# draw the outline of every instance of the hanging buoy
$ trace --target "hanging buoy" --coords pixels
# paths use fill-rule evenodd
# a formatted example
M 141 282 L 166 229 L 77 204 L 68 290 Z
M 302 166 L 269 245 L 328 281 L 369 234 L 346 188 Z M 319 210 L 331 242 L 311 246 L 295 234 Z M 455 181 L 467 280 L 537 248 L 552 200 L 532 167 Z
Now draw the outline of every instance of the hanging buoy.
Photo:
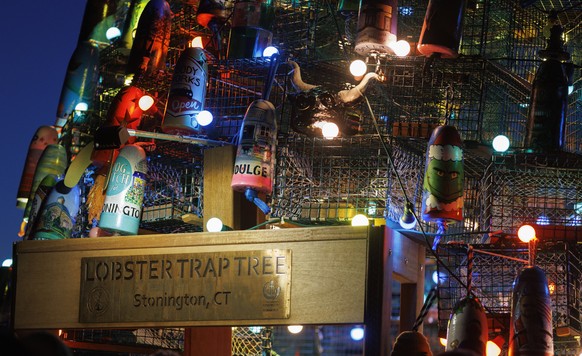
M 191 135 L 199 133 L 201 127 L 197 120 L 197 114 L 203 111 L 206 95 L 208 76 L 208 67 L 206 55 L 204 49 L 196 47 L 188 47 L 181 54 L 176 64 L 172 78 L 166 109 L 162 126 L 163 131 L 170 134 L 187 135 Z
M 76 218 L 80 208 L 80 188 L 76 185 L 70 189 L 64 184 L 64 180 L 59 180 L 52 188 L 50 192 L 43 202 L 30 234 L 30 239 L 41 240 L 50 240 L 70 238 L 74 227 Z
M 139 19 L 145 7 L 149 0 L 131 0 L 126 16 L 122 30 L 120 41 L 120 47 L 127 49 L 131 49 L 133 45 L 134 38 L 136 34 Z M 127 54 L 127 51 L 124 52 Z
M 359 12 L 356 38 L 354 50 L 361 55 L 366 55 L 371 52 L 388 53 L 394 53 L 389 44 L 396 42 L 397 18 L 397 0 L 362 0 Z
M 160 71 L 166 70 L 166 59 L 170 41 L 171 29 L 171 10 L 167 0 L 150 0 L 144 9 L 141 14 L 133 43 L 128 60 L 126 74 L 138 76 L 144 74 L 151 75 L 155 75 Z
M 24 211 L 23 218 L 24 226 L 19 235 L 23 237 L 26 226 L 29 220 L 29 216 L 33 198 L 36 191 L 42 180 L 48 175 L 60 176 L 63 175 L 69 163 L 66 150 L 62 145 L 56 144 L 51 144 L 46 147 L 41 156 L 38 162 L 33 179 L 31 190 L 31 196 L 30 196 Z
M 427 149 L 423 187 L 422 216 L 425 221 L 443 223 L 463 220 L 463 198 L 464 176 L 462 141 L 456 127 L 445 125 L 435 128 L 429 140 Z
M 30 239 L 32 229 L 38 217 L 39 212 L 44 201 L 51 191 L 54 186 L 61 177 L 50 174 L 45 176 L 41 182 L 33 195 L 31 199 L 32 199 L 28 221 L 28 222 L 25 226 L 25 231 L 23 235 L 22 234 L 23 239 Z
M 460 45 L 462 34 L 464 12 L 466 5 L 466 0 L 430 0 L 426 12 L 417 48 L 420 53 L 427 57 L 437 55 L 443 58 L 455 58 L 459 56 L 458 52 Z
M 59 130 L 72 118 L 76 119 L 75 124 L 82 124 L 81 116 L 76 114 L 75 110 L 85 111 L 93 107 L 94 98 L 99 79 L 99 49 L 89 42 L 80 42 L 74 51 L 69 62 L 60 95 L 57 109 L 55 125 Z
M 432 352 L 429 344 L 427 339 L 424 335 L 417 331 L 403 331 L 396 339 L 390 356 L 432 356 Z
M 547 278 L 544 271 L 536 266 L 530 266 L 521 271 L 514 282 L 513 287 L 510 326 L 509 347 L 508 356 L 527 356 L 531 355 L 540 356 L 554 356 L 553 341 L 552 310 Z
M 275 13 L 275 7 L 273 0 L 242 0 L 240 1 L 235 1 L 231 23 L 231 26 L 227 51 L 227 58 L 231 59 L 242 58 L 249 58 L 262 57 L 264 49 L 271 45 L 272 39 L 272 30 Z
M 117 12 L 122 9 L 117 5 L 122 1 L 116 0 L 88 0 L 85 7 L 83 18 L 79 35 L 78 42 L 88 41 L 92 41 L 109 44 L 109 40 L 106 34 L 108 29 L 118 25 Z
M 31 193 L 32 184 L 35 171 L 39 160 L 46 147 L 50 144 L 56 144 L 58 139 L 58 134 L 55 128 L 51 126 L 42 126 L 38 128 L 30 142 L 26 159 L 17 193 L 17 208 L 24 209 Z
M 245 114 L 238 138 L 238 145 L 231 185 L 233 190 L 243 192 L 248 200 L 253 202 L 267 215 L 271 209 L 258 197 L 258 193 L 271 194 L 273 181 L 277 128 L 275 117 L 275 107 L 268 100 L 258 99 L 250 104 Z
M 136 235 L 140 224 L 142 205 L 146 182 L 147 164 L 145 151 L 140 146 L 134 145 L 127 145 L 120 150 L 119 154 L 114 163 L 110 174 L 104 202 L 98 226 L 103 229 L 123 235 Z
M 447 327 L 447 340 L 446 351 L 461 349 L 470 350 L 481 356 L 486 356 L 486 344 L 488 340 L 488 330 L 487 317 L 484 309 L 480 302 L 473 296 L 469 296 L 458 301 L 454 306 Z

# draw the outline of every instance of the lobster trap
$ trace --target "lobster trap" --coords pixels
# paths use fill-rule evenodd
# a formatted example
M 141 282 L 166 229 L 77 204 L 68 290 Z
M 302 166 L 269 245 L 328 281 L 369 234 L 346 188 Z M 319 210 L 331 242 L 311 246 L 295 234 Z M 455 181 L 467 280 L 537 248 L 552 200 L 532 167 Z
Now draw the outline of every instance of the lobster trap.
M 492 231 L 500 230 L 509 233 L 515 234 L 518 228 L 524 224 L 531 224 L 536 225 L 537 237 L 543 241 L 579 241 L 582 228 L 582 211 L 580 210 L 582 198 L 582 189 L 579 183 L 582 178 L 582 161 L 579 156 L 567 154 L 554 155 L 514 154 L 515 155 L 496 156 L 485 171 L 484 180 L 483 221 L 487 223 L 485 228 Z
M 467 284 L 470 283 L 471 293 L 478 298 L 485 309 L 489 320 L 490 340 L 499 334 L 508 335 L 509 327 L 508 319 L 511 312 L 513 284 L 520 271 L 526 266 L 529 254 L 527 245 L 504 239 L 496 244 L 472 245 L 474 256 L 471 264 L 466 244 L 439 244 L 436 252 L 439 257 L 437 261 L 438 281 L 438 307 L 439 333 L 446 336 L 447 324 L 455 304 L 461 299 L 467 296 Z M 581 301 L 582 285 L 582 250 L 579 245 L 562 243 L 546 244 L 539 244 L 536 253 L 535 265 L 545 271 L 548 281 L 553 314 L 552 324 L 558 336 L 579 335 L 582 331 L 581 317 L 582 307 Z

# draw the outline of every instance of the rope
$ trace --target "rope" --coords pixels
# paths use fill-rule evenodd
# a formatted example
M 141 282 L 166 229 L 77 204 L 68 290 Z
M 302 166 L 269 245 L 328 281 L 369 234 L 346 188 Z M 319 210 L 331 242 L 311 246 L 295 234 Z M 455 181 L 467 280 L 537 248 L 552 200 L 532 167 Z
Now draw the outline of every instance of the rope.
M 437 296 L 437 288 L 433 287 L 430 291 L 418 316 L 412 328 L 412 331 L 418 331 L 418 329 L 422 324 L 432 305 Z
M 468 245 L 467 256 L 468 260 L 467 269 L 467 297 L 470 297 L 472 292 L 472 276 L 473 272 L 474 254 L 473 247 L 472 245 Z

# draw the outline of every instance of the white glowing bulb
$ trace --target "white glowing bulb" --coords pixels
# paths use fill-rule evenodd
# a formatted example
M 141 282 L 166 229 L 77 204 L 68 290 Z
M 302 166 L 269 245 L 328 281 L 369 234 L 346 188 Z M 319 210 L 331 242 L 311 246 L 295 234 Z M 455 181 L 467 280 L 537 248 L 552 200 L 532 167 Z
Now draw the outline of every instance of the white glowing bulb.
M 13 262 L 13 260 L 11 259 L 7 259 L 2 262 L 2 267 L 11 267 Z
M 350 72 L 353 76 L 358 77 L 363 76 L 367 71 L 367 66 L 365 62 L 361 60 L 357 59 L 359 60 L 355 60 L 351 63 L 349 68 Z
M 536 233 L 534 228 L 530 225 L 522 225 L 518 230 L 518 236 L 521 241 L 527 243 L 529 242 L 536 237 Z
M 497 344 L 490 340 L 488 340 L 486 346 L 486 356 L 497 356 L 501 353 L 501 349 Z
M 203 46 L 202 37 L 198 36 L 191 40 L 190 46 L 193 48 L 203 48 Z
M 503 152 L 507 151 L 510 145 L 510 141 L 509 140 L 506 136 L 502 135 L 498 135 L 494 139 L 493 138 L 492 145 L 495 151 L 499 152 Z
M 299 333 L 303 330 L 303 326 L 301 325 L 290 325 L 287 327 L 288 331 L 292 334 L 296 334 Z
M 367 216 L 362 214 L 357 214 L 352 218 L 351 225 L 354 226 L 368 226 L 369 224 L 369 222 Z
M 447 343 L 447 339 L 445 338 L 439 338 L 439 341 L 441 345 L 446 347 Z
M 116 27 L 110 27 L 106 32 L 106 38 L 109 40 L 111 40 L 120 36 L 121 36 L 121 31 Z
M 88 104 L 84 102 L 79 102 L 75 107 L 75 111 L 87 111 L 88 109 Z
M 206 224 L 207 231 L 212 232 L 217 232 L 221 231 L 223 227 L 223 223 L 219 218 L 213 217 L 208 220 Z
M 322 135 L 327 139 L 332 139 L 338 136 L 339 132 L 339 128 L 338 127 L 335 123 L 327 122 L 322 125 L 321 129 L 322 131 Z
M 213 116 L 212 113 L 206 110 L 203 110 L 199 112 L 196 117 L 197 122 L 202 126 L 206 126 L 210 124 L 213 120 Z
M 410 45 L 407 41 L 403 40 L 398 40 L 400 41 L 393 42 L 389 44 L 389 46 L 393 51 L 396 56 L 403 57 L 408 55 L 411 49 Z
M 269 46 L 264 49 L 262 54 L 264 58 L 265 57 L 270 57 L 274 54 L 278 54 L 279 52 L 279 51 L 276 47 L 272 46 Z
M 154 98 L 149 95 L 146 94 L 139 99 L 138 104 L 139 108 L 144 111 L 146 111 L 151 108 L 154 103 Z
M 364 337 L 364 329 L 361 327 L 356 327 L 351 329 L 350 334 L 351 338 L 355 341 L 359 341 L 363 339 Z

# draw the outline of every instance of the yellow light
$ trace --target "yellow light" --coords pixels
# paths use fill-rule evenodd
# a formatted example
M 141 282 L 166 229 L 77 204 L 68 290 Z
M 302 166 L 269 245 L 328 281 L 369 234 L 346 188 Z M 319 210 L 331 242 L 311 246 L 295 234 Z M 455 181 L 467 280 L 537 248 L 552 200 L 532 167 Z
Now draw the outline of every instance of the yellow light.
M 550 295 L 553 295 L 555 292 L 556 287 L 555 283 L 551 282 L 549 282 L 548 287 Z
M 146 94 L 140 98 L 138 104 L 140 109 L 144 111 L 146 111 L 151 108 L 154 103 L 154 99 L 150 96 Z
M 393 51 L 395 55 L 399 57 L 403 57 L 408 55 L 410 51 L 410 45 L 407 41 L 403 40 L 398 40 L 400 41 L 393 42 L 389 44 L 389 46 Z
M 339 128 L 338 127 L 335 123 L 327 122 L 322 125 L 321 129 L 322 131 L 322 135 L 327 139 L 332 139 L 338 136 L 339 132 Z
M 353 76 L 358 77 L 363 76 L 367 71 L 367 66 L 365 62 L 361 60 L 357 59 L 359 60 L 355 60 L 351 63 L 349 68 L 350 72 Z
M 445 347 L 446 347 L 447 343 L 447 339 L 445 338 L 439 338 L 440 344 Z
M 289 325 L 287 328 L 290 333 L 295 334 L 300 333 L 302 331 L 303 327 L 302 325 Z
M 361 214 L 357 214 L 352 218 L 351 225 L 354 226 L 367 226 L 369 225 L 369 221 L 366 215 Z
M 501 351 L 501 348 L 494 342 L 490 340 L 488 340 L 486 346 L 486 356 L 496 356 L 500 355 Z
M 521 241 L 525 243 L 528 243 L 537 236 L 534 228 L 530 225 L 522 225 L 518 230 L 518 236 Z
M 203 48 L 202 36 L 197 36 L 192 40 L 190 45 L 191 45 L 192 48 Z

